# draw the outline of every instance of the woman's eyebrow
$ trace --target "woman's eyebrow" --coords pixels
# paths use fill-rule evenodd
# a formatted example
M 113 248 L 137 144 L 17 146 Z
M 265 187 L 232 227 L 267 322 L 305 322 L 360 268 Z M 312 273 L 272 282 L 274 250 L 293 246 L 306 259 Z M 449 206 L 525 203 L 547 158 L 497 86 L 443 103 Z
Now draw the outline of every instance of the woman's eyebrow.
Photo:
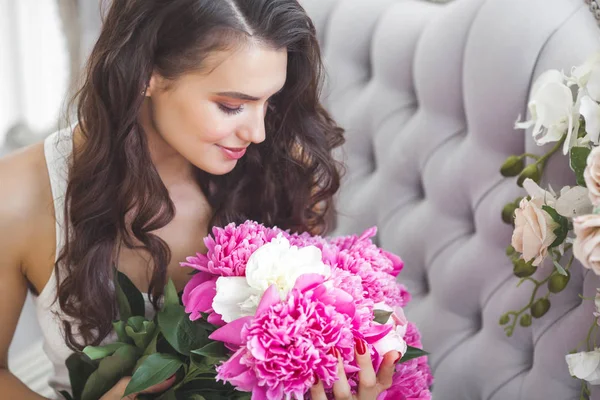
M 256 101 L 260 100 L 260 98 L 243 93 L 234 91 L 229 91 L 231 92 L 222 92 L 214 93 L 217 95 L 223 97 L 227 97 L 248 101 Z M 272 97 L 280 93 L 283 89 L 283 88 L 281 89 L 271 96 Z

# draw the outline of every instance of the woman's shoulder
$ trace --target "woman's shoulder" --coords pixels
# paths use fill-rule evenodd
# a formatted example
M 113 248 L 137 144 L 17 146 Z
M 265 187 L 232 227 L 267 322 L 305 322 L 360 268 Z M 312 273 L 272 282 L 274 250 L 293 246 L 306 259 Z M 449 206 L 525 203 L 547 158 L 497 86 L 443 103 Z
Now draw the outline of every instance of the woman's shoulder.
M 44 151 L 44 142 L 39 142 L 16 151 L 0 159 L 0 243 L 8 234 L 15 239 L 22 236 L 26 237 L 40 220 L 40 218 L 53 217 L 52 195 Z

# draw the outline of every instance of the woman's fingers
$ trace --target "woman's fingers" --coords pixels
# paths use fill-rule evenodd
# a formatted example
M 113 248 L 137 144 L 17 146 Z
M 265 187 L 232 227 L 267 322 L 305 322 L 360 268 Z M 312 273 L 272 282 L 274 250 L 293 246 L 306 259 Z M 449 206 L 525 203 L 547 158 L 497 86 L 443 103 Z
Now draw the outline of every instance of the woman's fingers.
M 388 389 L 391 387 L 393 380 L 393 376 L 396 367 L 396 363 L 400 357 L 400 353 L 396 351 L 391 351 L 385 354 L 377 376 L 377 379 L 380 392 Z
M 337 349 L 333 348 L 333 350 L 338 360 L 338 379 L 333 385 L 333 393 L 336 400 L 352 400 L 353 398 L 350 386 L 347 379 L 344 369 L 343 361 Z
M 311 387 L 310 392 L 311 396 L 311 400 L 327 400 L 327 398 L 324 387 L 322 381 L 315 376 L 316 381 L 314 385 Z
M 374 370 L 370 353 L 365 342 L 359 338 L 355 338 L 355 347 L 356 361 L 359 368 L 358 399 L 361 400 L 371 400 L 376 399 L 377 395 L 379 394 L 377 384 L 377 377 Z
M 166 390 L 172 386 L 176 379 L 176 375 L 171 376 L 171 377 L 164 381 L 152 386 L 149 388 L 141 392 L 141 393 L 148 394 L 155 393 L 159 393 Z

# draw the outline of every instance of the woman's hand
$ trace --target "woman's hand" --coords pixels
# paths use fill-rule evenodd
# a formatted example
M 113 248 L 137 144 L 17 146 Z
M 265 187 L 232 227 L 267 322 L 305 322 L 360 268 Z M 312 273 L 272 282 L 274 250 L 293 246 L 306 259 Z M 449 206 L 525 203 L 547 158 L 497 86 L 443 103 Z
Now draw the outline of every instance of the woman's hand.
M 126 399 L 130 400 L 137 399 L 138 393 L 128 395 L 127 397 L 123 397 L 125 390 L 131 379 L 131 377 L 125 377 L 120 379 L 114 387 L 100 398 L 100 400 L 117 400 Z M 147 394 L 152 393 L 158 393 L 166 390 L 171 387 L 177 377 L 174 374 L 172 377 L 145 390 L 141 393 Z
M 355 351 L 357 364 L 360 368 L 358 390 L 357 394 L 353 395 L 345 374 L 342 359 L 336 349 L 338 360 L 338 375 L 339 379 L 333 384 L 333 392 L 336 400 L 376 400 L 381 393 L 391 387 L 396 362 L 401 355 L 395 351 L 391 351 L 385 354 L 377 376 L 375 373 L 370 355 L 368 351 L 365 342 L 360 339 L 356 339 Z M 318 381 L 310 390 L 312 400 L 325 400 L 327 399 L 322 382 Z

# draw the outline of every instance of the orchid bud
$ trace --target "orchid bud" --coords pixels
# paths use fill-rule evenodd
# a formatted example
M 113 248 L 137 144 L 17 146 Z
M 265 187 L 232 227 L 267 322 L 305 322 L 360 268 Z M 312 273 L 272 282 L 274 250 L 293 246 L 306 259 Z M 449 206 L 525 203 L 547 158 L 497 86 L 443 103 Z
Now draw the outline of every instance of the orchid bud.
M 520 278 L 528 277 L 532 275 L 537 269 L 537 267 L 533 266 L 531 261 L 527 263 L 524 259 L 519 259 L 513 262 L 514 267 L 513 270 L 514 275 Z
M 501 214 L 503 222 L 507 224 L 512 224 L 514 219 L 514 213 L 518 206 L 513 203 L 509 203 L 504 206 L 504 207 Z
M 558 293 L 562 291 L 567 285 L 570 279 L 570 275 L 569 271 L 566 271 L 567 275 L 563 275 L 558 273 L 559 272 L 554 272 L 551 276 L 548 282 L 548 288 L 550 292 L 554 293 Z
M 518 156 L 513 155 L 508 157 L 501 167 L 500 172 L 504 177 L 512 177 L 520 174 L 524 167 L 524 162 L 523 158 Z
M 522 315 L 519 322 L 522 327 L 528 327 L 531 325 L 532 321 L 531 315 L 529 314 L 525 314 L 523 315 Z
M 545 298 L 539 298 L 531 307 L 531 315 L 535 318 L 540 318 L 547 313 L 547 312 L 550 308 L 551 305 L 549 300 Z
M 527 166 L 520 174 L 517 181 L 517 185 L 521 187 L 523 186 L 523 182 L 528 178 L 529 178 L 536 182 L 538 184 L 541 178 L 541 174 L 537 164 L 534 163 Z

